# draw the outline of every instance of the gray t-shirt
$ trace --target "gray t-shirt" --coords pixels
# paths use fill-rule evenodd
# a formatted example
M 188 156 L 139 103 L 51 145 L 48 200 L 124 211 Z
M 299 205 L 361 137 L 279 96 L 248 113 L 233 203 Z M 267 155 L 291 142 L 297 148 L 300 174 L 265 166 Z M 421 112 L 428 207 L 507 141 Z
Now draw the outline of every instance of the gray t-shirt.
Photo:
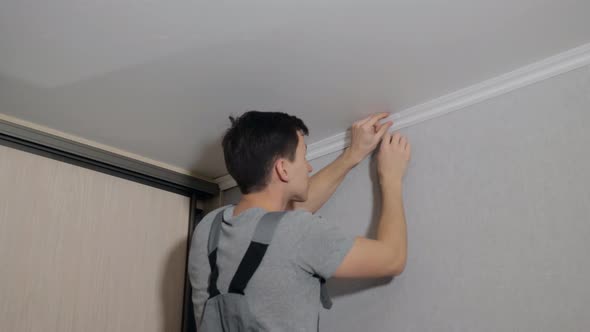
M 303 210 L 288 211 L 281 220 L 272 240 L 260 265 L 245 289 L 245 296 L 252 313 L 268 331 L 317 331 L 320 308 L 320 284 L 314 273 L 326 279 L 333 275 L 353 245 L 354 237 L 344 234 L 336 227 L 329 224 L 323 219 Z M 189 275 L 193 290 L 192 298 L 195 310 L 195 319 L 199 323 L 208 294 L 207 290 L 210 271 L 207 254 L 207 244 L 210 227 L 215 216 L 223 209 L 225 220 L 222 224 L 217 254 L 217 264 L 219 271 L 217 286 L 221 293 L 226 293 L 230 282 L 252 238 L 257 222 L 266 211 L 261 208 L 251 208 L 232 218 L 235 206 L 225 206 L 206 215 L 198 225 L 192 240 L 188 265 Z

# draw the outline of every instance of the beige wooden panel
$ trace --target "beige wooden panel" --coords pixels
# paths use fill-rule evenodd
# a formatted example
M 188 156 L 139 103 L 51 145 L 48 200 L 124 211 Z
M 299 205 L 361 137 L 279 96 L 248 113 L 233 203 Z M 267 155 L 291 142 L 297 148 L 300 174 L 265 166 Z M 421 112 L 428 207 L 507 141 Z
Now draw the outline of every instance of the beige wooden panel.
M 0 331 L 20 332 L 117 331 L 125 332 L 180 331 L 189 211 L 189 198 L 119 178 L 0 145 Z

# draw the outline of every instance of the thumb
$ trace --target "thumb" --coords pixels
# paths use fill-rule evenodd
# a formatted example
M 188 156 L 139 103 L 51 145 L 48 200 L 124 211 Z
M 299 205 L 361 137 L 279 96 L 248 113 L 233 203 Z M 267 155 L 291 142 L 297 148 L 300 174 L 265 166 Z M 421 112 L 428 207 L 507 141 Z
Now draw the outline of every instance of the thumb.
M 376 134 L 377 141 L 378 140 L 380 140 L 385 134 L 388 130 L 393 124 L 393 122 L 392 121 L 388 121 L 387 123 L 381 125 L 379 129 Z
M 387 145 L 389 145 L 389 144 L 391 141 L 392 134 L 386 131 L 381 140 L 380 145 L 380 150 L 385 150 Z

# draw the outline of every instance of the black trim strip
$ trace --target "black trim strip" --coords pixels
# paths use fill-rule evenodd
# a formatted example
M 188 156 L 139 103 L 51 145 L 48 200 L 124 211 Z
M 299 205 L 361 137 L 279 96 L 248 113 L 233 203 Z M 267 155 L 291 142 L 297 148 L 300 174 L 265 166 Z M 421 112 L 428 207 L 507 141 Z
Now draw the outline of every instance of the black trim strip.
M 181 332 L 196 332 L 196 323 L 194 313 L 194 308 L 192 300 L 192 286 L 190 282 L 188 267 L 189 253 L 190 253 L 192 238 L 197 224 L 199 223 L 203 216 L 203 210 L 197 208 L 197 199 L 194 195 L 191 199 L 191 211 L 189 217 L 189 223 L 187 241 L 187 245 L 185 267 L 184 295 L 183 300 L 183 306 L 182 325 Z
M 204 199 L 209 198 L 219 193 L 219 188 L 217 184 L 137 160 L 47 133 L 0 119 L 0 144 L 12 147 L 95 170 L 132 180 L 188 196 L 196 193 L 198 199 Z

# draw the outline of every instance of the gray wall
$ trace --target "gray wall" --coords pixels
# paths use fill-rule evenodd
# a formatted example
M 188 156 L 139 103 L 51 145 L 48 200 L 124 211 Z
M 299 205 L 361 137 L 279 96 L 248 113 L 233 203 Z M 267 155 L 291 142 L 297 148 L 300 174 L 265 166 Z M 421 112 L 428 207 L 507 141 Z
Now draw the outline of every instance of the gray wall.
M 397 278 L 371 281 L 331 280 L 330 288 L 335 300 L 333 309 L 322 315 L 321 328 L 325 331 L 583 331 L 590 330 L 590 258 L 586 257 L 590 249 L 590 148 L 590 67 L 585 67 L 433 120 L 402 130 L 413 144 L 413 158 L 406 177 L 404 190 L 409 240 L 409 256 L 405 272 Z M 373 161 L 367 160 L 352 170 L 332 199 L 318 213 L 352 234 L 369 234 L 378 216 L 377 195 Z M 316 171 L 337 157 L 336 153 L 311 162 Z M 239 195 L 229 197 L 236 202 Z

